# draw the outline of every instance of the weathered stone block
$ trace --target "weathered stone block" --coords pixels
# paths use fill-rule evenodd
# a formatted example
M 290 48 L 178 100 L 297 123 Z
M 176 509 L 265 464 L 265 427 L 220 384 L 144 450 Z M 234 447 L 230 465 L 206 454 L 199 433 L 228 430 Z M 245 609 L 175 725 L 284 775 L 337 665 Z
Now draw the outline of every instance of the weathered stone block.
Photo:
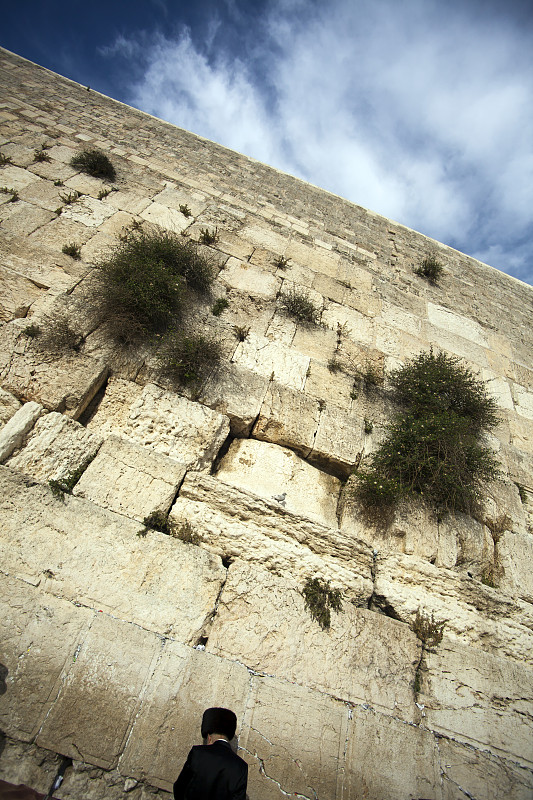
M 35 346 L 30 339 L 22 334 L 22 325 L 17 321 L 0 328 L 0 381 L 4 389 L 12 392 L 21 399 L 37 401 L 49 410 L 63 412 L 75 419 L 80 416 L 103 383 L 107 375 L 107 367 L 87 356 L 78 353 L 60 356 L 45 352 Z
M 13 414 L 9 420 L 0 431 L 0 462 L 5 461 L 17 447 L 20 447 L 24 437 L 33 426 L 43 412 L 43 407 L 39 404 L 35 402 L 30 402 L 23 405 Z
M 60 685 L 60 677 L 72 664 L 78 645 L 84 638 L 94 616 L 94 612 L 49 595 L 21 580 L 2 574 L 0 578 L 0 620 L 1 648 L 0 661 L 7 670 L 5 693 L 0 694 L 0 727 L 6 734 L 28 741 L 35 736 L 52 705 Z
M 228 417 L 230 421 L 232 435 L 245 437 L 249 435 L 252 427 L 258 415 L 268 388 L 270 384 L 269 379 L 236 364 L 228 363 L 211 375 L 204 386 L 199 399 L 201 403 Z
M 297 515 L 285 509 L 275 500 L 262 499 L 255 494 L 239 489 L 206 475 L 189 473 L 182 484 L 179 496 L 170 513 L 170 519 L 176 522 L 189 521 L 200 538 L 202 547 L 231 561 L 239 558 L 280 575 L 293 578 L 297 583 L 304 581 L 306 576 L 315 574 L 327 576 L 336 584 L 346 587 L 346 597 L 358 606 L 366 605 L 372 592 L 371 571 L 372 556 L 369 548 L 350 536 L 310 520 L 308 516 Z
M 533 615 L 531 605 L 486 586 L 465 574 L 459 575 L 454 571 L 438 567 L 413 556 L 377 555 L 374 589 L 374 602 L 401 620 L 411 621 L 418 609 L 427 614 L 434 613 L 436 621 L 445 621 L 445 634 L 452 639 L 486 651 L 492 652 L 498 649 L 501 655 L 532 664 L 533 643 L 532 626 Z
M 250 766 L 248 791 L 251 797 L 276 798 L 293 796 L 338 798 L 338 775 L 344 761 L 344 751 L 347 728 L 347 714 L 344 706 L 333 699 L 302 687 L 269 678 L 253 677 L 252 682 L 252 694 L 246 714 L 243 735 L 239 740 Z
M 158 511 L 167 514 L 186 471 L 185 466 L 180 465 L 173 459 L 168 458 L 117 436 L 111 435 L 106 440 L 74 489 L 74 494 L 125 516 L 142 521 L 153 512 Z
M 38 745 L 108 769 L 115 767 L 140 704 L 139 699 L 146 682 L 151 676 L 161 645 L 156 635 L 133 625 L 128 625 L 105 615 L 97 615 L 75 655 L 75 660 L 62 684 L 57 697 L 36 739 Z
M 344 781 L 344 790 L 342 797 L 351 800 L 362 798 L 370 800 L 383 800 L 390 797 L 396 800 L 408 800 L 422 798 L 429 800 L 441 800 L 441 796 L 437 741 L 430 732 L 378 713 L 370 708 L 354 708 L 349 722 Z
M 496 571 L 502 569 L 502 575 L 497 579 L 498 588 L 511 596 L 520 598 L 529 603 L 533 603 L 533 574 L 531 568 L 533 561 L 533 529 L 526 532 L 516 531 L 506 531 L 498 541 L 497 548 Z
M 111 379 L 108 384 L 105 395 L 95 415 L 88 424 L 88 429 L 105 436 L 112 433 L 167 456 L 190 468 L 198 470 L 209 469 L 219 450 L 229 434 L 229 421 L 227 417 L 201 405 L 152 384 L 141 387 L 136 384 L 118 379 Z
M 300 391 L 304 386 L 310 359 L 292 351 L 289 347 L 250 332 L 245 341 L 241 342 L 237 348 L 233 357 L 234 362 L 259 374 L 274 379 L 279 383 Z
M 242 262 L 235 258 L 231 257 L 219 275 L 218 278 L 223 284 L 240 292 L 272 300 L 275 299 L 281 285 L 281 280 L 270 273 L 252 266 L 247 262 Z
M 14 395 L 0 388 L 0 426 L 4 426 L 12 416 L 20 409 L 22 404 L 20 402 Z
M 336 507 L 340 489 L 340 482 L 335 478 L 314 468 L 301 459 L 292 451 L 274 444 L 252 440 L 236 439 L 231 445 L 229 450 L 220 463 L 216 478 L 224 482 L 253 493 L 259 496 L 278 503 L 280 507 L 332 527 L 337 527 Z
M 305 458 L 311 452 L 314 443 L 320 416 L 319 403 L 306 395 L 271 381 L 252 432 L 254 438 L 291 448 Z
M 157 202 L 153 202 L 140 212 L 140 216 L 144 219 L 162 228 L 167 229 L 175 233 L 179 233 L 187 228 L 190 224 L 190 220 L 185 217 L 180 211 L 175 210 Z
M 440 770 L 442 790 L 442 800 L 457 800 L 459 791 L 464 797 L 480 798 L 482 800 L 500 800 L 504 797 L 508 800 L 530 800 L 533 790 L 533 772 L 528 768 L 521 767 L 514 759 L 507 760 L 498 758 L 491 754 L 443 737 L 438 739 L 438 762 Z
M 441 644 L 425 653 L 422 687 L 418 702 L 424 706 L 424 725 L 433 730 L 481 749 L 487 749 L 496 755 L 518 761 L 524 766 L 533 767 L 533 747 L 530 734 L 530 699 L 533 695 L 533 670 L 529 667 L 490 653 L 486 653 L 464 645 L 444 640 Z
M 358 458 L 365 448 L 364 420 L 332 404 L 326 403 L 320 414 L 318 426 L 310 455 L 310 460 L 316 463 L 325 465 L 345 477 L 351 473 Z
M 63 501 L 54 497 L 48 487 L 33 483 L 5 467 L 0 467 L 0 559 L 5 573 L 36 585 L 46 579 L 46 592 L 103 611 L 164 635 L 171 635 L 185 642 L 196 642 L 212 612 L 226 573 L 219 559 L 199 548 L 184 544 L 175 538 L 153 531 L 142 537 L 138 535 L 142 527 L 139 523 L 98 507 L 83 499 L 66 495 Z
M 7 461 L 7 466 L 32 477 L 44 483 L 51 479 L 62 478 L 86 464 L 95 455 L 103 439 L 99 436 L 89 432 L 81 425 L 63 414 L 52 412 L 40 418 L 25 441 L 23 447 Z
M 302 590 L 304 583 L 280 577 L 236 560 L 229 568 L 228 578 L 221 595 L 216 619 L 206 647 L 209 651 L 231 660 L 238 659 L 252 669 L 355 703 L 367 703 L 383 712 L 408 720 L 413 719 L 415 709 L 413 691 L 415 668 L 420 656 L 420 643 L 406 625 L 369 610 L 355 607 L 345 599 L 342 612 L 331 612 L 331 628 L 323 630 L 305 606 Z M 376 673 L 373 666 L 377 664 L 381 665 Z

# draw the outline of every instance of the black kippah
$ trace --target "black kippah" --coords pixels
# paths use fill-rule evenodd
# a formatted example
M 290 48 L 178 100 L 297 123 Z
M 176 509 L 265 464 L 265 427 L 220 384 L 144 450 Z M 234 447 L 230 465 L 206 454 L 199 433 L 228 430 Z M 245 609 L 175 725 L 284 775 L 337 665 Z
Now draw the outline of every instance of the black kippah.
M 236 730 L 237 718 L 234 712 L 228 709 L 218 707 L 214 707 L 206 710 L 203 715 L 201 729 L 202 738 L 206 738 L 210 734 L 220 734 L 224 736 L 229 740 L 233 739 Z

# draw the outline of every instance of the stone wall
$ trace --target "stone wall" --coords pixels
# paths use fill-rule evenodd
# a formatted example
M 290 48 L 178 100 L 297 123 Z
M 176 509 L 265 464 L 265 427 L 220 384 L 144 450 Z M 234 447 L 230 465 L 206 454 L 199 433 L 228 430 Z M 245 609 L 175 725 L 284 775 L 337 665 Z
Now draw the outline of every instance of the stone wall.
M 1 50 L 0 150 L 10 161 L 0 168 L 0 185 L 18 193 L 0 192 L 0 508 L 1 592 L 0 777 L 47 790 L 61 753 L 74 758 L 58 797 L 166 797 L 191 745 L 198 742 L 200 713 L 208 705 L 229 705 L 239 714 L 239 750 L 250 766 L 250 800 L 287 797 L 392 799 L 529 798 L 533 789 L 532 701 L 533 623 L 533 392 L 531 288 L 456 251 L 326 192 L 93 92 Z M 419 507 L 400 511 L 386 530 L 371 528 L 347 499 L 343 486 L 355 465 L 380 442 L 391 408 L 385 391 L 353 383 L 358 371 L 383 376 L 429 346 L 460 357 L 483 379 L 500 407 L 501 422 L 490 441 L 502 465 L 502 478 L 488 486 L 481 520 L 458 515 L 438 521 Z M 172 388 L 157 371 L 151 350 L 114 350 L 100 329 L 89 329 L 82 311 L 94 264 L 133 222 L 152 223 L 198 240 L 201 229 L 218 229 L 219 241 L 211 248 L 220 266 L 211 299 L 193 308 L 194 318 L 223 342 L 224 360 L 193 393 Z M 29 325 L 43 325 L 59 313 L 84 333 L 80 352 L 45 354 L 25 332 Z M 342 591 L 343 607 L 324 631 L 307 611 L 301 590 L 307 577 L 320 577 Z M 116 190 L 99 200 L 104 183 L 72 169 L 69 159 L 86 144 L 105 150 L 117 168 Z M 284 313 L 278 297 L 293 288 L 307 292 L 320 311 L 320 326 L 295 322 Z M 443 642 L 432 650 L 423 648 L 411 628 L 418 609 L 445 623 Z M 433 286 L 413 271 L 430 252 L 445 265 L 440 285 Z M 168 514 L 180 538 L 144 528 L 142 520 L 154 511 Z M 49 483 L 85 466 L 71 494 L 52 493 Z M 209 310 L 215 297 L 226 297 L 229 305 L 218 318 Z M 61 252 L 69 241 L 81 246 L 80 261 Z M 506 515 L 505 531 L 494 534 L 494 521 Z M 43 144 L 49 161 L 33 160 Z M 76 192 L 80 199 L 67 205 L 61 197 Z M 250 329 L 240 342 L 233 326 Z

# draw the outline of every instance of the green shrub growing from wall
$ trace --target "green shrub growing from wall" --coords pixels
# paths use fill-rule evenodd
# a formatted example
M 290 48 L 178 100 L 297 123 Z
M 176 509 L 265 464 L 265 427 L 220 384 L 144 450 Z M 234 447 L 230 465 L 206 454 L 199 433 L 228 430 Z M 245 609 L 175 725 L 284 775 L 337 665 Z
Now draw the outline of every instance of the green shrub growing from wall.
M 390 376 L 391 396 L 401 409 L 388 428 L 388 434 L 367 465 L 358 472 L 355 494 L 365 507 L 378 511 L 389 508 L 402 498 L 417 495 L 442 512 L 456 512 L 475 513 L 479 507 L 483 482 L 498 477 L 498 463 L 493 452 L 484 441 L 483 435 L 498 424 L 496 402 L 487 395 L 485 385 L 455 357 L 431 351 L 414 358 Z
M 105 321 L 112 336 L 121 341 L 129 343 L 148 337 L 153 334 L 163 334 L 181 315 L 190 290 L 204 293 L 208 291 L 215 274 L 214 263 L 199 253 L 195 244 L 173 233 L 152 227 L 145 230 L 138 226 L 126 234 L 107 259 L 98 265 L 97 282 L 93 297 L 96 312 Z

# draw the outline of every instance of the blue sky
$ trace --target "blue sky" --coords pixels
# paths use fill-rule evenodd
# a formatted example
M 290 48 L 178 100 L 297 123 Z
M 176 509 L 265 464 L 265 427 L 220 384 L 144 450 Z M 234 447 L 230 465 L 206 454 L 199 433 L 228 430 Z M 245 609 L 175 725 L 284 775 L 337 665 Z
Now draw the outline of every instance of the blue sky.
M 533 10 L 530 0 L 275 0 L 189 0 L 128 0 L 49 2 L 32 0 L 3 7 L 0 43 L 11 50 L 72 79 L 333 192 L 450 245 L 527 282 L 533 283 Z

